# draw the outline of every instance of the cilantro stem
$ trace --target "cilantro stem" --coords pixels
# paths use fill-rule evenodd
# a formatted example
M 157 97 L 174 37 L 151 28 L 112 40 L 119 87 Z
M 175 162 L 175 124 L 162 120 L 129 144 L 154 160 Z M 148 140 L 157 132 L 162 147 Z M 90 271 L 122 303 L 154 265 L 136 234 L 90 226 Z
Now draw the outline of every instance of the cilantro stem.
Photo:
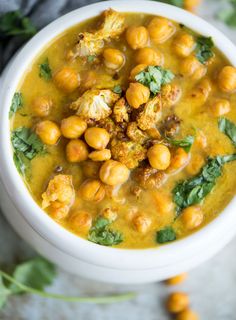
M 10 282 L 14 284 L 22 290 L 22 291 L 33 294 L 38 295 L 45 298 L 49 298 L 66 301 L 67 302 L 73 302 L 88 303 L 103 304 L 107 304 L 119 302 L 128 300 L 134 298 L 137 294 L 130 292 L 123 294 L 117 295 L 113 295 L 97 297 L 84 297 L 68 296 L 50 293 L 49 293 L 32 288 L 25 285 L 19 282 L 13 278 L 13 277 L 2 271 L 0 271 L 0 275 Z M 10 295 L 14 295 L 14 292 L 10 293 L 8 294 Z

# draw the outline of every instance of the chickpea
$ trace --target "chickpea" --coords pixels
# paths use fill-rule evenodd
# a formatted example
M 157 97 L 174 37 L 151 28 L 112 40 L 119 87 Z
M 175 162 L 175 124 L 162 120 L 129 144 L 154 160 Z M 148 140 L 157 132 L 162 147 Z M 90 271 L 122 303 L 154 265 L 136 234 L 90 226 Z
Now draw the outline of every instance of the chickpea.
M 79 193 L 81 196 L 83 200 L 87 201 L 100 202 L 105 196 L 105 189 L 102 184 L 99 180 L 87 180 L 81 185 L 79 189 Z
M 88 148 L 86 144 L 81 140 L 77 139 L 73 139 L 67 144 L 66 149 L 66 156 L 68 161 L 73 163 L 76 162 L 80 162 L 85 161 L 88 157 Z
M 49 120 L 45 120 L 40 122 L 36 125 L 36 134 L 39 136 L 43 143 L 47 144 L 48 145 L 55 145 L 58 141 L 61 135 L 60 129 L 56 123 Z
M 181 312 L 186 309 L 189 305 L 189 299 L 188 295 L 182 292 L 175 292 L 169 295 L 167 302 L 167 310 L 171 313 L 177 313 Z
M 75 115 L 73 116 L 71 116 L 62 120 L 61 125 L 61 131 L 63 136 L 69 139 L 74 139 L 78 138 L 84 133 L 87 128 L 87 124 L 84 120 L 79 117 Z
M 192 230 L 196 228 L 202 224 L 204 216 L 203 217 L 203 213 L 200 207 L 198 206 L 191 206 L 183 210 L 181 217 L 181 220 L 184 226 L 187 230 Z
M 75 210 L 69 218 L 69 224 L 72 229 L 76 231 L 88 232 L 92 225 L 92 217 L 88 212 L 80 210 Z
M 228 100 L 224 99 L 218 99 L 218 100 L 214 102 L 211 106 L 211 111 L 213 115 L 213 116 L 217 117 L 222 116 L 226 114 L 230 111 L 230 102 Z
M 212 91 L 212 84 L 210 80 L 206 78 L 204 80 L 203 78 L 196 88 L 192 91 L 191 96 L 191 98 L 195 100 L 199 105 L 203 105 L 207 100 L 211 91 Z
M 198 320 L 199 318 L 197 314 L 191 310 L 189 309 L 185 309 L 187 310 L 184 310 L 181 312 L 177 314 L 176 319 L 177 320 Z
M 168 279 L 167 281 L 166 279 L 166 284 L 172 286 L 178 285 L 179 284 L 185 281 L 187 277 L 187 273 L 184 273 L 180 274 Z
M 91 127 L 93 128 L 88 128 L 85 132 L 84 136 L 85 140 L 89 146 L 93 148 L 98 150 L 102 150 L 106 148 L 107 144 L 109 143 L 110 137 L 109 133 L 103 128 Z
M 144 71 L 144 69 L 148 66 L 144 64 L 138 64 L 138 65 L 134 67 L 131 71 L 130 75 L 130 79 L 131 81 L 135 81 L 135 76 L 139 73 L 143 71 Z
M 202 0 L 184 0 L 184 9 L 188 10 L 189 11 L 194 11 L 199 4 L 200 4 Z
M 125 62 L 125 58 L 123 53 L 119 50 L 112 48 L 105 48 L 103 52 L 104 63 L 106 67 L 113 70 L 117 70 L 121 69 Z
M 104 150 L 95 151 L 91 152 L 88 157 L 92 160 L 95 161 L 105 161 L 110 159 L 111 157 L 111 153 L 110 149 L 102 149 Z
M 182 74 L 187 77 L 191 77 L 192 79 L 197 81 L 198 80 L 202 78 L 206 73 L 207 70 L 205 66 L 199 62 L 195 56 L 189 56 L 182 60 L 181 65 L 181 74 Z
M 130 82 L 129 87 L 126 92 L 126 98 L 130 106 L 131 106 L 136 109 L 140 107 L 140 106 L 148 101 L 150 94 L 150 92 L 148 88 L 140 83 L 131 83 Z
M 90 160 L 83 162 L 82 165 L 83 174 L 88 178 L 98 178 L 99 174 L 99 172 L 101 164 L 99 162 L 95 162 Z
M 112 222 L 116 220 L 117 216 L 117 211 L 113 209 L 109 208 L 106 208 L 102 210 L 101 215 L 103 217 L 109 220 L 109 221 L 113 221 Z
M 68 213 L 68 206 L 66 206 L 62 203 L 58 201 L 53 201 L 55 202 L 52 202 L 49 208 L 49 212 L 51 217 L 55 220 L 61 220 L 67 217 Z
M 187 152 L 182 148 L 177 148 L 177 149 L 174 154 L 171 160 L 170 165 L 168 169 L 169 172 L 174 171 L 183 167 L 186 165 L 189 159 L 189 156 Z
M 170 212 L 173 211 L 174 207 L 173 203 L 170 196 L 167 195 L 161 192 L 157 191 L 156 190 L 153 194 L 155 202 L 157 206 L 158 212 L 159 212 L 164 215 L 165 215 Z
M 44 117 L 49 115 L 51 108 L 53 103 L 51 99 L 48 97 L 38 96 L 40 97 L 36 97 L 32 102 L 32 109 L 35 114 L 40 117 Z
M 139 49 L 136 55 L 136 60 L 137 64 L 154 65 L 162 65 L 163 63 L 163 55 L 158 51 L 148 47 L 144 47 L 146 48 Z
M 168 40 L 174 33 L 176 29 L 175 28 L 171 21 L 165 18 L 161 17 L 154 17 L 150 22 L 148 26 L 148 31 L 151 39 L 154 43 L 159 44 L 164 42 Z
M 151 219 L 145 215 L 143 214 L 139 214 L 135 216 L 133 220 L 133 224 L 135 228 L 139 233 L 143 233 L 143 234 L 147 232 L 150 227 L 151 223 Z
M 189 56 L 194 49 L 196 44 L 193 36 L 187 33 L 181 33 L 177 35 L 173 41 L 172 46 L 173 49 L 176 55 L 180 57 L 185 57 Z
M 148 159 L 151 166 L 156 169 L 160 170 L 164 170 L 167 169 L 170 164 L 170 160 L 171 156 L 169 149 L 165 145 L 161 144 L 155 144 L 155 145 L 149 148 L 147 154 Z
M 74 91 L 75 89 L 79 87 L 80 81 L 80 77 L 78 73 L 73 69 L 69 67 L 64 67 L 58 71 L 54 76 L 53 78 L 54 82 L 58 89 L 60 89 L 64 92 L 66 93 L 70 93 Z
M 126 39 L 130 47 L 135 50 L 138 49 L 145 47 L 147 45 L 149 36 L 148 33 L 147 29 L 143 26 L 132 26 L 128 28 L 126 32 Z
M 125 183 L 128 180 L 129 176 L 129 169 L 123 164 L 117 161 L 111 160 L 107 160 L 109 161 L 104 162 L 100 170 L 99 174 L 101 181 L 108 185 L 113 186 Z
M 196 175 L 200 170 L 203 166 L 205 162 L 205 160 L 203 156 L 199 154 L 197 154 L 192 157 L 191 161 L 186 168 L 187 172 L 192 175 Z
M 224 92 L 232 92 L 236 90 L 236 68 L 232 66 L 225 66 L 221 71 L 218 76 L 218 84 L 220 89 Z

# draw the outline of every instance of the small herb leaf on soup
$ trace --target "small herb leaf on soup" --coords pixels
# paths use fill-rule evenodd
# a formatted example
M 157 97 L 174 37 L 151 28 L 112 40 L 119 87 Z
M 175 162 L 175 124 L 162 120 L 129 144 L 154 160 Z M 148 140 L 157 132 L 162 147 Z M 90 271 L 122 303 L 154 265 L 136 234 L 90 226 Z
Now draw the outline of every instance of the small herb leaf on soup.
M 47 81 L 51 79 L 52 77 L 52 72 L 50 67 L 48 58 L 47 57 L 43 63 L 39 65 L 39 76 Z
M 120 232 L 110 229 L 109 227 L 111 223 L 108 219 L 100 217 L 95 220 L 95 221 L 89 232 L 88 239 L 90 241 L 101 245 L 108 246 L 116 245 L 122 242 L 123 240 L 123 236 Z
M 219 130 L 226 135 L 227 135 L 234 145 L 236 148 L 236 125 L 232 122 L 226 118 L 223 117 L 219 119 L 218 124 Z
M 115 87 L 114 85 L 113 91 L 114 93 L 121 94 L 122 93 L 122 89 L 120 85 L 116 85 Z
M 87 61 L 90 63 L 94 61 L 96 57 L 96 55 L 90 55 L 87 57 Z
M 179 140 L 175 140 L 169 139 L 168 142 L 170 142 L 173 146 L 177 146 L 182 148 L 188 153 L 190 150 L 194 141 L 194 136 L 189 136 L 191 135 L 187 136 L 183 139 Z
M 11 294 L 11 290 L 8 289 L 5 284 L 4 284 L 2 275 L 0 273 L 0 310 L 2 309 L 7 301 L 8 296 Z
M 13 156 L 13 160 L 16 167 L 18 171 L 21 175 L 24 175 L 26 172 L 26 170 L 28 167 L 27 163 L 26 165 L 27 160 L 21 152 L 14 152 Z
M 174 74 L 169 70 L 164 69 L 160 66 L 149 66 L 143 71 L 142 71 L 135 76 L 135 80 L 148 87 L 153 94 L 155 95 L 161 91 L 161 89 L 162 85 L 170 83 L 173 79 L 174 78 Z
M 171 227 L 167 227 L 163 229 L 158 231 L 156 235 L 156 241 L 161 244 L 168 242 L 170 242 L 176 240 L 176 234 L 173 228 Z
M 199 36 L 198 38 L 197 36 L 196 58 L 203 64 L 205 64 L 210 58 L 214 56 L 214 54 L 212 50 L 214 46 L 214 43 L 211 37 L 209 37 Z
M 10 105 L 9 117 L 10 117 L 21 108 L 22 108 L 23 104 L 23 100 L 22 93 L 18 92 L 15 92 L 13 96 L 11 106 Z

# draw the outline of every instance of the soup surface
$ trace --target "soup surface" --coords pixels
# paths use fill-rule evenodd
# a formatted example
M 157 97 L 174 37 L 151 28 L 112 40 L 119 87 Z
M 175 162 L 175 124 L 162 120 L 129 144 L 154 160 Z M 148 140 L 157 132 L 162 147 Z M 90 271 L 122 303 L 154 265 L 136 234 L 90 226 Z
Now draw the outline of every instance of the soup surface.
M 148 248 L 181 238 L 199 229 L 213 219 L 229 202 L 235 194 L 236 157 L 235 153 L 236 137 L 236 70 L 214 46 L 212 39 L 196 34 L 184 26 L 164 18 L 137 13 L 118 13 L 110 9 L 99 16 L 84 22 L 66 31 L 48 44 L 29 67 L 12 100 L 10 111 L 13 150 L 15 163 L 35 201 L 59 224 L 77 235 L 101 245 L 117 246 L 123 248 Z

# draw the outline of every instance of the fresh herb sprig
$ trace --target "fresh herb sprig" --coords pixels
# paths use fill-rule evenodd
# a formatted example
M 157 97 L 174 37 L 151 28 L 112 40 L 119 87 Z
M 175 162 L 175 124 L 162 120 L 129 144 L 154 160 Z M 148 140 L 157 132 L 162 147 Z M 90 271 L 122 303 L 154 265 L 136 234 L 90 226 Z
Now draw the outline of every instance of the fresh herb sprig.
M 194 136 L 189 135 L 187 136 L 183 139 L 179 140 L 168 139 L 168 142 L 174 146 L 177 146 L 183 148 L 187 153 L 189 152 L 191 148 L 193 143 L 194 143 L 194 138 L 195 140 Z
M 44 62 L 39 65 L 39 76 L 45 80 L 48 81 L 52 78 L 52 72 L 51 68 L 49 64 L 49 60 L 47 57 Z
M 228 136 L 228 137 L 236 148 L 236 125 L 232 122 L 226 118 L 223 117 L 219 119 L 218 124 L 219 130 L 223 133 Z
M 214 43 L 211 37 L 198 36 L 196 40 L 197 45 L 196 48 L 196 52 L 195 54 L 197 59 L 203 64 L 205 64 L 208 60 L 214 56 L 214 54 L 212 50 L 214 46 Z
M 217 178 L 221 176 L 222 172 L 223 165 L 228 162 L 236 160 L 236 154 L 231 154 L 233 155 L 217 156 L 214 158 L 209 158 L 206 165 L 202 169 L 200 173 L 195 177 L 181 182 L 176 185 L 172 192 L 173 196 L 173 200 L 176 205 L 176 209 L 177 215 L 186 207 L 200 203 L 211 191 L 214 187 L 216 183 Z
M 22 109 L 23 103 L 23 98 L 21 93 L 19 92 L 15 92 L 13 96 L 11 106 L 10 105 L 9 117 L 11 118 L 15 112 L 17 112 L 21 107 Z
M 170 227 L 167 227 L 158 231 L 156 235 L 156 241 L 161 244 L 168 242 L 170 242 L 176 240 L 176 234 L 173 228 L 169 226 Z

